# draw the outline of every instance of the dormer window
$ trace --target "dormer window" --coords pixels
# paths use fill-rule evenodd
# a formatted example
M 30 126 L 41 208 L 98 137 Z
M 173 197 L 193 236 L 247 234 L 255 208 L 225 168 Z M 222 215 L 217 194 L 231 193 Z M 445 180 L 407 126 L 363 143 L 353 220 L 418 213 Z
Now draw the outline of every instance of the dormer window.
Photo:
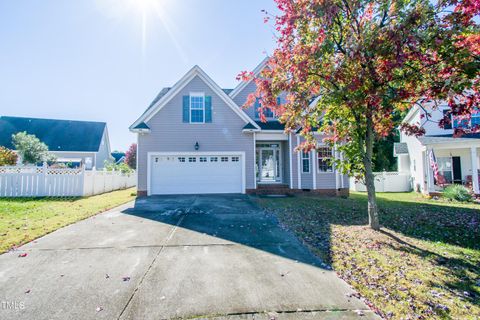
M 204 123 L 205 121 L 205 98 L 204 93 L 190 93 L 190 123 Z
M 276 117 L 276 116 L 273 111 L 269 108 L 264 108 L 263 110 L 263 114 L 265 117 L 266 118 L 275 119 Z M 261 104 L 258 99 L 257 99 L 254 106 L 255 110 L 255 117 L 256 119 L 260 119 L 260 113 L 259 108 L 261 108 Z M 279 96 L 277 99 L 277 104 L 279 105 L 281 102 L 281 100 Z
M 461 128 L 469 129 L 478 126 L 480 126 L 480 111 L 477 110 L 472 113 L 470 121 L 469 119 L 460 119 L 456 117 L 452 117 L 451 113 L 449 116 L 451 120 L 451 124 L 447 126 L 447 124 L 444 128 L 444 129 Z M 447 109 L 443 111 L 444 115 L 451 110 Z
M 479 126 L 480 126 L 480 111 L 475 112 L 477 113 L 472 114 L 471 119 L 471 123 L 472 127 Z
M 448 113 L 448 119 L 449 117 L 450 121 L 449 123 L 445 123 L 444 128 L 444 129 L 449 130 L 447 129 L 452 129 L 452 116 L 450 112 L 450 109 L 445 109 L 443 110 L 443 114 L 444 118 Z

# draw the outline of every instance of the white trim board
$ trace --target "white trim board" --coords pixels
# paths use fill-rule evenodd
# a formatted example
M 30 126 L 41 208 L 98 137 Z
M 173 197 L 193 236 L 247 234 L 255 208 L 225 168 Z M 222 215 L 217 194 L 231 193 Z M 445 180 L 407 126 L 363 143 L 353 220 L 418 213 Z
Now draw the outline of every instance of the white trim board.
M 237 106 L 235 102 L 197 65 L 196 65 L 186 73 L 160 100 L 155 103 L 153 107 L 148 110 L 132 124 L 129 128 L 131 130 L 142 122 L 147 122 L 167 104 L 172 99 L 191 81 L 197 76 L 207 84 L 238 116 L 247 123 L 251 123 L 255 128 L 260 129 L 260 128 L 241 108 Z
M 292 139 L 292 135 L 290 132 L 288 135 L 288 139 L 289 157 L 289 166 L 290 188 L 293 189 L 293 172 L 292 163 L 293 153 L 291 139 Z

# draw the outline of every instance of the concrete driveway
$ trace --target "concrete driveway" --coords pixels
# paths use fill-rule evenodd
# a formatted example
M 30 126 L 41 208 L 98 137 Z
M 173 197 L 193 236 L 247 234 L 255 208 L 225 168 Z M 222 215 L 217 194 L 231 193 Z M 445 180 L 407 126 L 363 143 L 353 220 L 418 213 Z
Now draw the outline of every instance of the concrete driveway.
M 159 319 L 182 318 L 247 319 L 349 319 L 353 318 L 372 319 L 377 318 L 362 302 L 351 296 L 352 290 L 331 271 L 327 269 L 291 234 L 280 227 L 274 217 L 265 214 L 246 195 L 223 195 L 219 196 L 173 196 L 141 198 L 135 202 L 85 220 L 59 230 L 0 257 L 0 319 Z M 17 257 L 22 252 L 28 253 L 26 257 Z

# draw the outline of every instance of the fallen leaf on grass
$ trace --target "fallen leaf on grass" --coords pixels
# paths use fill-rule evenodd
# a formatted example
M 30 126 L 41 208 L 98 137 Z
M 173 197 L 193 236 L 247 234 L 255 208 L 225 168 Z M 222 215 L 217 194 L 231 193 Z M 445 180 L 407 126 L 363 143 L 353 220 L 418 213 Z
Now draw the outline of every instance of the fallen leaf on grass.
M 103 310 L 103 307 L 99 306 L 96 308 L 96 312 L 99 312 Z

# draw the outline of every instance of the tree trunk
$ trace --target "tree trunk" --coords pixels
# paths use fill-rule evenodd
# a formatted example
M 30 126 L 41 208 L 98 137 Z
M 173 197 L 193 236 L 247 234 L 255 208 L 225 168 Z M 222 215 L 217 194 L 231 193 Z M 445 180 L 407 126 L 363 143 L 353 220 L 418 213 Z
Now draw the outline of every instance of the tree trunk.
M 367 117 L 367 129 L 365 142 L 366 150 L 363 161 L 365 169 L 365 182 L 367 190 L 368 198 L 368 204 L 369 226 L 375 230 L 379 230 L 380 228 L 375 190 L 372 159 L 373 154 L 373 150 L 374 136 L 372 119 L 369 117 Z

